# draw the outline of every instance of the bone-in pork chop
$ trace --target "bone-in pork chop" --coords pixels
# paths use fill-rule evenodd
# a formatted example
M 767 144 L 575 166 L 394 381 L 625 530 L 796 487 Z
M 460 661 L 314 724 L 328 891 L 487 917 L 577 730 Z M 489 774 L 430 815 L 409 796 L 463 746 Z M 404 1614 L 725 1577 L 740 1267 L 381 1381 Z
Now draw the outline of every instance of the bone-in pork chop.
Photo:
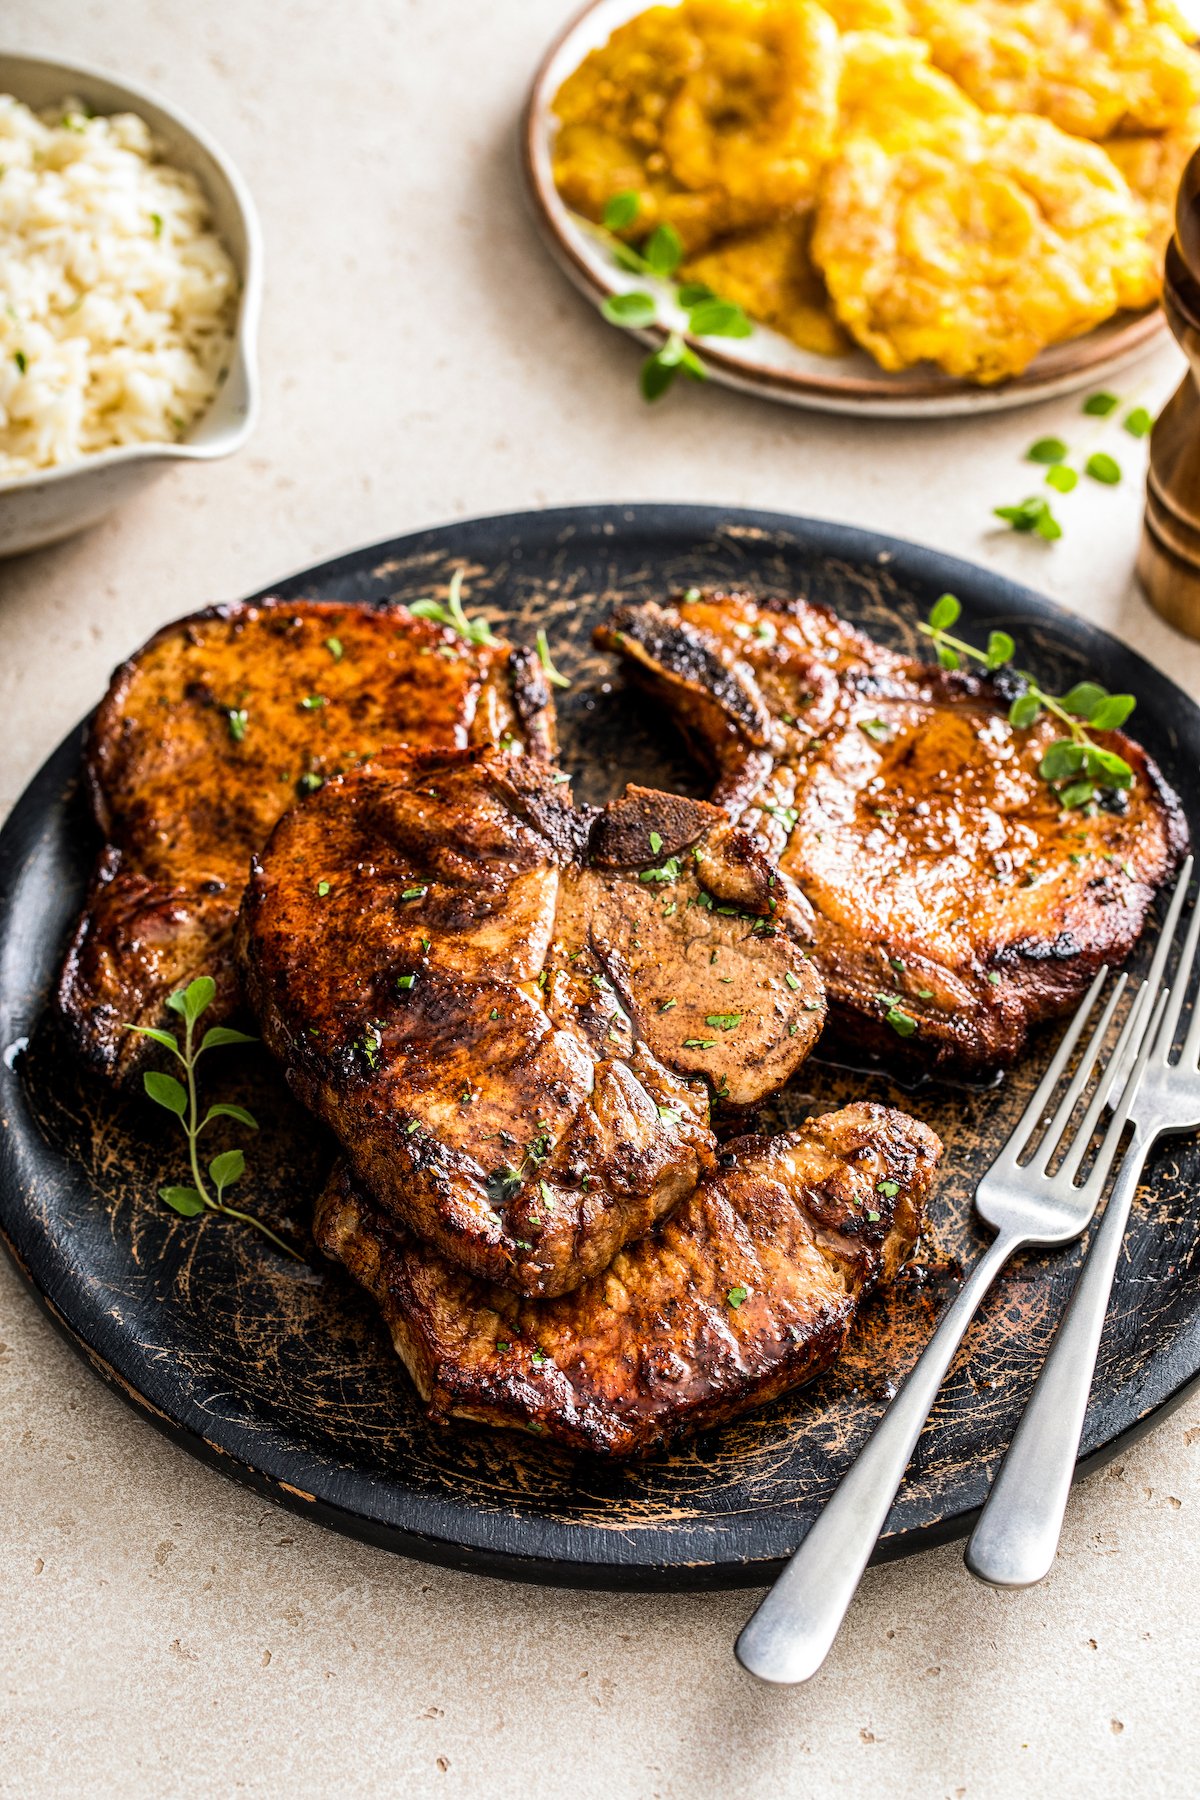
M 714 1159 L 708 1088 L 732 1105 L 747 1106 L 783 1084 L 814 1043 L 824 1017 L 821 984 L 807 955 L 809 912 L 754 841 L 707 803 L 635 788 L 599 813 L 574 807 L 564 778 L 533 759 L 489 751 L 422 753 L 390 750 L 335 779 L 281 821 L 250 877 L 238 935 L 246 985 L 266 1039 L 300 1098 L 339 1136 L 357 1176 L 381 1213 L 479 1275 L 530 1295 L 567 1292 L 689 1194 Z
M 614 1456 L 642 1455 L 684 1434 L 735 1416 L 811 1379 L 836 1360 L 863 1300 L 877 1284 L 891 1279 L 914 1245 L 942 1144 L 928 1128 L 897 1111 L 864 1102 L 810 1121 L 801 1130 L 773 1138 L 746 1136 L 723 1147 L 719 1165 L 671 1215 L 575 1291 L 554 1300 L 529 1300 L 482 1281 L 413 1241 L 365 1195 L 342 1162 L 317 1207 L 315 1238 L 375 1298 L 399 1354 L 432 1415 L 524 1428 L 574 1448 Z
M 119 1077 L 137 1062 L 144 1042 L 123 1026 L 159 1024 L 166 997 L 201 972 L 217 980 L 216 1018 L 237 1002 L 231 934 L 253 851 L 261 849 L 280 814 L 330 775 L 388 743 L 463 745 L 512 739 L 545 756 L 553 749 L 553 713 L 545 678 L 535 655 L 495 640 L 481 644 L 400 608 L 387 611 L 338 603 L 269 601 L 215 608 L 167 627 L 117 671 L 92 725 L 88 766 L 95 812 L 106 843 L 60 979 L 59 1004 L 78 1052 L 96 1069 Z
M 670 605 L 622 606 L 596 635 L 670 711 L 717 775 L 713 799 L 762 839 L 811 904 L 816 922 L 815 951 L 839 1035 L 864 1049 L 895 1045 L 898 1036 L 936 1061 L 968 1068 L 1012 1062 L 1034 1023 L 1073 1007 L 1100 965 L 1123 961 L 1138 938 L 1154 896 L 1187 848 L 1181 805 L 1142 748 L 1118 732 L 1097 734 L 1097 742 L 1125 757 L 1135 773 L 1132 789 L 1097 808 L 1065 810 L 1037 767 L 1061 727 L 1046 717 L 1026 731 L 1008 724 L 1008 699 L 993 680 L 949 671 L 885 650 L 820 606 L 691 591 Z

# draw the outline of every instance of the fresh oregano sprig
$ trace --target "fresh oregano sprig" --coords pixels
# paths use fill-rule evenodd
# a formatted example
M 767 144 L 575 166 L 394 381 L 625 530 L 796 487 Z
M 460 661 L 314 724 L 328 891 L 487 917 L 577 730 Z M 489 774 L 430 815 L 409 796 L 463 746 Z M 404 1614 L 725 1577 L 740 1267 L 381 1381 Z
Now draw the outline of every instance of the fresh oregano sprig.
M 1060 437 L 1050 435 L 1034 440 L 1025 453 L 1025 461 L 1044 467 L 1046 484 L 1060 494 L 1068 494 L 1078 486 L 1081 472 L 1068 461 L 1072 453 L 1069 445 Z M 1063 536 L 1062 527 L 1046 497 L 1034 495 L 1013 506 L 993 507 L 993 514 L 1019 533 L 1034 533 L 1051 542 Z M 1087 397 L 1081 409 L 1086 416 L 1107 420 L 1124 406 L 1123 430 L 1136 439 L 1148 435 L 1155 422 L 1145 406 L 1131 406 L 1110 392 L 1100 391 Z M 1095 449 L 1082 461 L 1082 473 L 1100 485 L 1115 486 L 1122 481 L 1122 469 L 1117 459 L 1105 449 Z
M 183 1068 L 183 1080 L 163 1071 L 147 1070 L 142 1079 L 148 1097 L 178 1118 L 187 1141 L 192 1185 L 163 1185 L 158 1196 L 182 1217 L 194 1217 L 210 1209 L 255 1228 L 296 1261 L 304 1258 L 259 1219 L 226 1203 L 224 1191 L 241 1178 L 245 1168 L 244 1152 L 237 1148 L 220 1152 L 208 1161 L 207 1178 L 200 1165 L 199 1138 L 216 1119 L 229 1118 L 253 1131 L 259 1126 L 247 1108 L 228 1102 L 214 1103 L 200 1117 L 196 1072 L 201 1056 L 218 1047 L 256 1042 L 255 1038 L 228 1026 L 209 1026 L 198 1046 L 194 1040 L 195 1027 L 217 991 L 212 977 L 201 976 L 168 997 L 167 1007 L 183 1019 L 183 1044 L 174 1032 L 131 1024 L 124 1027 L 168 1049 Z
M 1016 730 L 1029 730 L 1045 712 L 1063 724 L 1069 734 L 1049 744 L 1039 763 L 1039 774 L 1052 788 L 1064 809 L 1089 806 L 1101 800 L 1105 791 L 1129 789 L 1133 784 L 1133 770 L 1121 756 L 1095 743 L 1088 730 L 1105 731 L 1120 729 L 1135 708 L 1136 699 L 1130 694 L 1112 694 L 1095 681 L 1080 681 L 1063 696 L 1050 695 L 1027 670 L 1013 669 L 1022 689 L 1011 702 L 1007 719 Z M 1014 639 L 1004 631 L 991 631 L 986 652 L 950 633 L 961 614 L 961 604 L 955 595 L 943 594 L 918 629 L 932 640 L 940 665 L 947 670 L 958 670 L 964 658 L 979 663 L 992 673 L 1010 664 L 1015 653 Z
M 493 633 L 487 621 L 481 617 L 469 618 L 463 607 L 461 597 L 463 571 L 458 567 L 450 579 L 447 602 L 444 604 L 431 598 L 424 598 L 408 603 L 408 610 L 414 615 L 443 625 L 467 641 L 478 646 L 493 647 L 501 642 Z
M 699 382 L 708 379 L 707 366 L 682 333 L 660 318 L 659 299 L 651 292 L 634 290 L 605 298 L 600 307 L 603 318 L 623 329 L 638 330 L 660 322 L 668 328 L 667 340 L 644 361 L 640 373 L 640 390 L 647 401 L 659 399 L 681 374 Z M 674 227 L 667 223 L 656 225 L 636 247 L 615 234 L 630 229 L 637 221 L 641 200 L 636 190 L 626 190 L 612 196 L 603 210 L 603 224 L 613 260 L 625 271 L 648 276 L 660 282 L 672 283 L 684 255 L 683 243 Z M 752 321 L 741 306 L 724 299 L 703 282 L 684 282 L 674 287 L 673 299 L 687 317 L 687 333 L 693 337 L 748 337 L 753 331 Z

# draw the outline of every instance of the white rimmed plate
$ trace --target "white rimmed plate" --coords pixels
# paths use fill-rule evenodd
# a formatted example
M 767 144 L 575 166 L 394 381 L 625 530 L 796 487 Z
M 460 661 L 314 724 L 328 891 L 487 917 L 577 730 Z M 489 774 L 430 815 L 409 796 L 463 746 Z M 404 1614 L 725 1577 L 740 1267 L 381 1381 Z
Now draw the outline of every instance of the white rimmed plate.
M 899 417 L 944 416 L 1011 409 L 1102 383 L 1160 342 L 1167 327 L 1160 307 L 1137 313 L 1120 313 L 1088 334 L 1044 351 L 1017 379 L 986 388 L 946 375 L 929 363 L 895 374 L 884 372 L 864 350 L 833 359 L 805 351 L 780 334 L 760 325 L 748 339 L 696 340 L 714 381 L 788 404 L 832 412 Z M 550 46 L 534 78 L 522 125 L 523 165 L 536 219 L 547 245 L 573 283 L 594 302 L 647 284 L 642 277 L 631 277 L 614 264 L 600 236 L 567 207 L 554 186 L 551 159 L 556 126 L 551 102 L 562 83 L 590 51 L 604 44 L 615 29 L 645 9 L 650 0 L 592 0 Z M 633 334 L 652 349 L 664 341 L 667 330 L 656 325 Z

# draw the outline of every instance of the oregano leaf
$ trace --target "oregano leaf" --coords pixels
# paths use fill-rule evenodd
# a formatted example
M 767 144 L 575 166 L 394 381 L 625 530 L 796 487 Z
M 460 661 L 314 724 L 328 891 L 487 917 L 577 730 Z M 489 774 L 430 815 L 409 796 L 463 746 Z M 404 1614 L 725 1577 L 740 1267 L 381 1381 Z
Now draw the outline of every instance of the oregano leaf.
M 245 1171 L 245 1154 L 239 1149 L 230 1149 L 213 1157 L 208 1166 L 208 1173 L 220 1190 L 239 1179 Z
M 183 1085 L 172 1075 L 157 1070 L 147 1070 L 143 1076 L 144 1090 L 153 1101 L 182 1118 L 187 1109 L 187 1096 Z
M 194 1217 L 205 1210 L 204 1201 L 197 1190 L 190 1186 L 169 1185 L 161 1187 L 158 1191 L 160 1199 L 179 1214 L 185 1217 Z
M 255 1036 L 227 1026 L 214 1026 L 207 1029 L 200 1046 L 201 1051 L 224 1046 L 253 1044 L 259 1041 Z

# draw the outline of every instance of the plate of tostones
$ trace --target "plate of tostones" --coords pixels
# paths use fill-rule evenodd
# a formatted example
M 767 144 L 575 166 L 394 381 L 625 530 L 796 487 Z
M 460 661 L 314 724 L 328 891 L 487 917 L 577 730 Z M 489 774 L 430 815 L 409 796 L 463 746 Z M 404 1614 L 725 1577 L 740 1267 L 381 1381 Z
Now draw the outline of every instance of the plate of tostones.
M 593 0 L 548 50 L 533 82 L 522 129 L 525 172 L 540 230 L 568 276 L 608 317 L 650 347 L 641 385 L 652 400 L 680 373 L 822 410 L 898 416 L 943 415 L 1024 405 L 1102 381 L 1160 340 L 1162 269 L 1181 172 L 1200 141 L 1200 46 L 1188 17 L 1170 0 L 679 0 L 647 8 L 642 0 Z

